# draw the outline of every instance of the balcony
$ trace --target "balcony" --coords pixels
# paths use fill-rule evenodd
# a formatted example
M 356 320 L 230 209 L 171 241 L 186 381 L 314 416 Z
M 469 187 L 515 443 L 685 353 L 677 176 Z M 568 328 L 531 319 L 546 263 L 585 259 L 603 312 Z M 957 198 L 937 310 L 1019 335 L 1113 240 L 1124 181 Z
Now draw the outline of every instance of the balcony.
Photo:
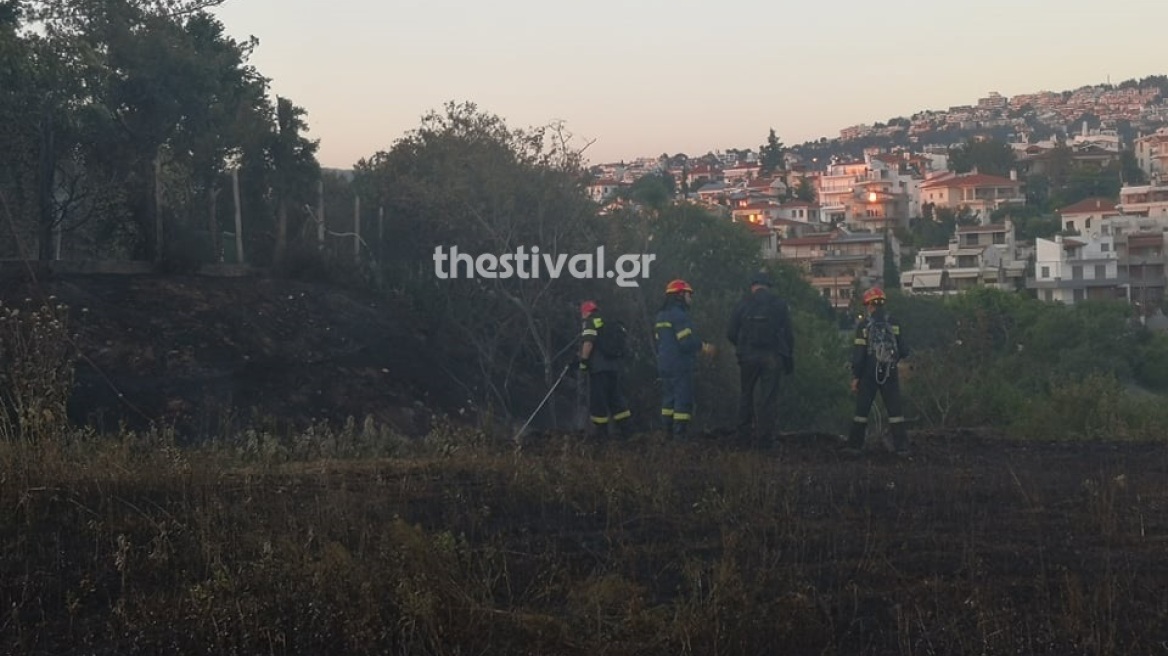
M 1026 277 L 1026 288 L 1031 289 L 1079 289 L 1113 287 L 1128 284 L 1130 279 L 1125 274 L 1111 278 L 1088 279 L 1084 278 L 1077 279 L 1060 277 L 1041 279 Z

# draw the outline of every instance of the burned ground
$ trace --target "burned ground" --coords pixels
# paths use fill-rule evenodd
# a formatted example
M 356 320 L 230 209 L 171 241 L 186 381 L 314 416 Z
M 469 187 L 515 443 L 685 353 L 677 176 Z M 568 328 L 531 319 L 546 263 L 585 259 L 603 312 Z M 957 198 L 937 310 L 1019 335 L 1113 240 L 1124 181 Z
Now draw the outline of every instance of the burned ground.
M 233 277 L 133 275 L 63 275 L 29 281 L 27 276 L 3 282 L 0 301 L 38 304 L 51 297 L 68 307 L 80 357 L 70 411 L 74 421 L 114 430 L 122 422 L 137 427 L 150 423 L 173 426 L 188 437 L 215 436 L 251 423 L 279 423 L 291 427 L 370 416 L 410 436 L 427 432 L 431 411 L 450 411 L 466 401 L 454 382 L 458 351 L 447 346 L 439 354 L 404 302 L 325 285 L 260 277 Z
M 773 449 L 740 451 L 708 437 L 678 446 L 650 433 L 618 445 L 589 445 L 572 436 L 532 434 L 522 446 L 484 443 L 455 431 L 435 436 L 393 458 L 220 465 L 212 454 L 180 456 L 159 447 L 128 474 L 112 475 L 104 462 L 84 462 L 48 479 L 33 471 L 1 481 L 0 601 L 11 610 L 0 648 L 28 654 L 287 653 L 774 654 L 1163 654 L 1168 648 L 1168 575 L 1162 563 L 1168 541 L 1168 458 L 1162 445 L 1015 442 L 967 431 L 913 434 L 917 456 L 906 461 L 874 450 L 861 459 L 843 459 L 829 436 L 789 436 Z

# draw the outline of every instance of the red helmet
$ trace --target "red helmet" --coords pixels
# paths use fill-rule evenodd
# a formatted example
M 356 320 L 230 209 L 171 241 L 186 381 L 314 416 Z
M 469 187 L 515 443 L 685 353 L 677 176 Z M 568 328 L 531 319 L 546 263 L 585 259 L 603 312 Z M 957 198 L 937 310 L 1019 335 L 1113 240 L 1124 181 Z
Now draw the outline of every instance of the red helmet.
M 886 297 L 882 289 L 878 287 L 872 287 L 863 294 L 862 300 L 865 305 L 874 304 L 881 304 L 885 302 Z
M 692 287 L 685 281 L 681 279 L 676 279 L 668 283 L 666 287 L 665 294 L 671 294 L 685 292 L 693 292 Z
M 595 301 L 591 300 L 587 300 L 582 302 L 579 309 L 582 317 L 585 317 L 598 309 L 598 305 Z

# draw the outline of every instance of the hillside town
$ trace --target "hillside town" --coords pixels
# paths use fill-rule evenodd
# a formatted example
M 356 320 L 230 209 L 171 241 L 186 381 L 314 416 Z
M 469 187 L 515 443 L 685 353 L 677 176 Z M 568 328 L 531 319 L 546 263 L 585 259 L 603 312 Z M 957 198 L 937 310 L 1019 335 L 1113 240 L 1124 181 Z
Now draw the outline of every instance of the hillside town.
M 1122 299 L 1135 306 L 1144 323 L 1168 325 L 1162 311 L 1167 283 L 1165 237 L 1168 227 L 1168 101 L 1159 86 L 1107 86 L 1062 93 L 1045 92 L 1007 98 L 993 92 L 973 105 L 917 114 L 908 120 L 842 129 L 838 143 L 884 136 L 886 143 L 865 146 L 860 157 L 807 158 L 803 148 L 783 148 L 780 162 L 764 163 L 766 148 L 714 152 L 700 157 L 674 155 L 594 166 L 588 194 L 610 213 L 637 201 L 627 192 L 648 174 L 670 181 L 673 202 L 696 202 L 731 221 L 746 224 L 758 237 L 764 256 L 794 264 L 833 307 L 842 311 L 852 306 L 855 290 L 878 285 L 912 294 L 952 294 L 983 286 L 1029 294 L 1042 300 L 1068 304 L 1097 299 Z M 994 144 L 1008 151 L 1009 169 L 992 171 L 955 161 L 954 153 Z M 913 237 L 929 224 L 949 227 L 946 239 L 923 244 Z M 1049 227 L 1044 234 L 1019 235 L 1019 222 L 1043 215 Z M 1051 180 L 1078 180 L 1066 193 L 1050 193 Z M 957 136 L 938 133 L 938 129 L 961 128 Z M 923 139 L 925 135 L 949 137 L 951 141 Z

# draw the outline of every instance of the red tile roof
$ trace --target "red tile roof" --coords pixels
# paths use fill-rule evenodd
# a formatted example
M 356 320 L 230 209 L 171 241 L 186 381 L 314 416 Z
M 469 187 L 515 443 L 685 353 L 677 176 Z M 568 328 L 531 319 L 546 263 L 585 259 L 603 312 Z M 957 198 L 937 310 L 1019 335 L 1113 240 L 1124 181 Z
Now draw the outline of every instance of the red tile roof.
M 1105 198 L 1095 197 L 1090 197 L 1058 210 L 1060 214 L 1074 214 L 1100 212 L 1119 214 L 1115 202 Z

